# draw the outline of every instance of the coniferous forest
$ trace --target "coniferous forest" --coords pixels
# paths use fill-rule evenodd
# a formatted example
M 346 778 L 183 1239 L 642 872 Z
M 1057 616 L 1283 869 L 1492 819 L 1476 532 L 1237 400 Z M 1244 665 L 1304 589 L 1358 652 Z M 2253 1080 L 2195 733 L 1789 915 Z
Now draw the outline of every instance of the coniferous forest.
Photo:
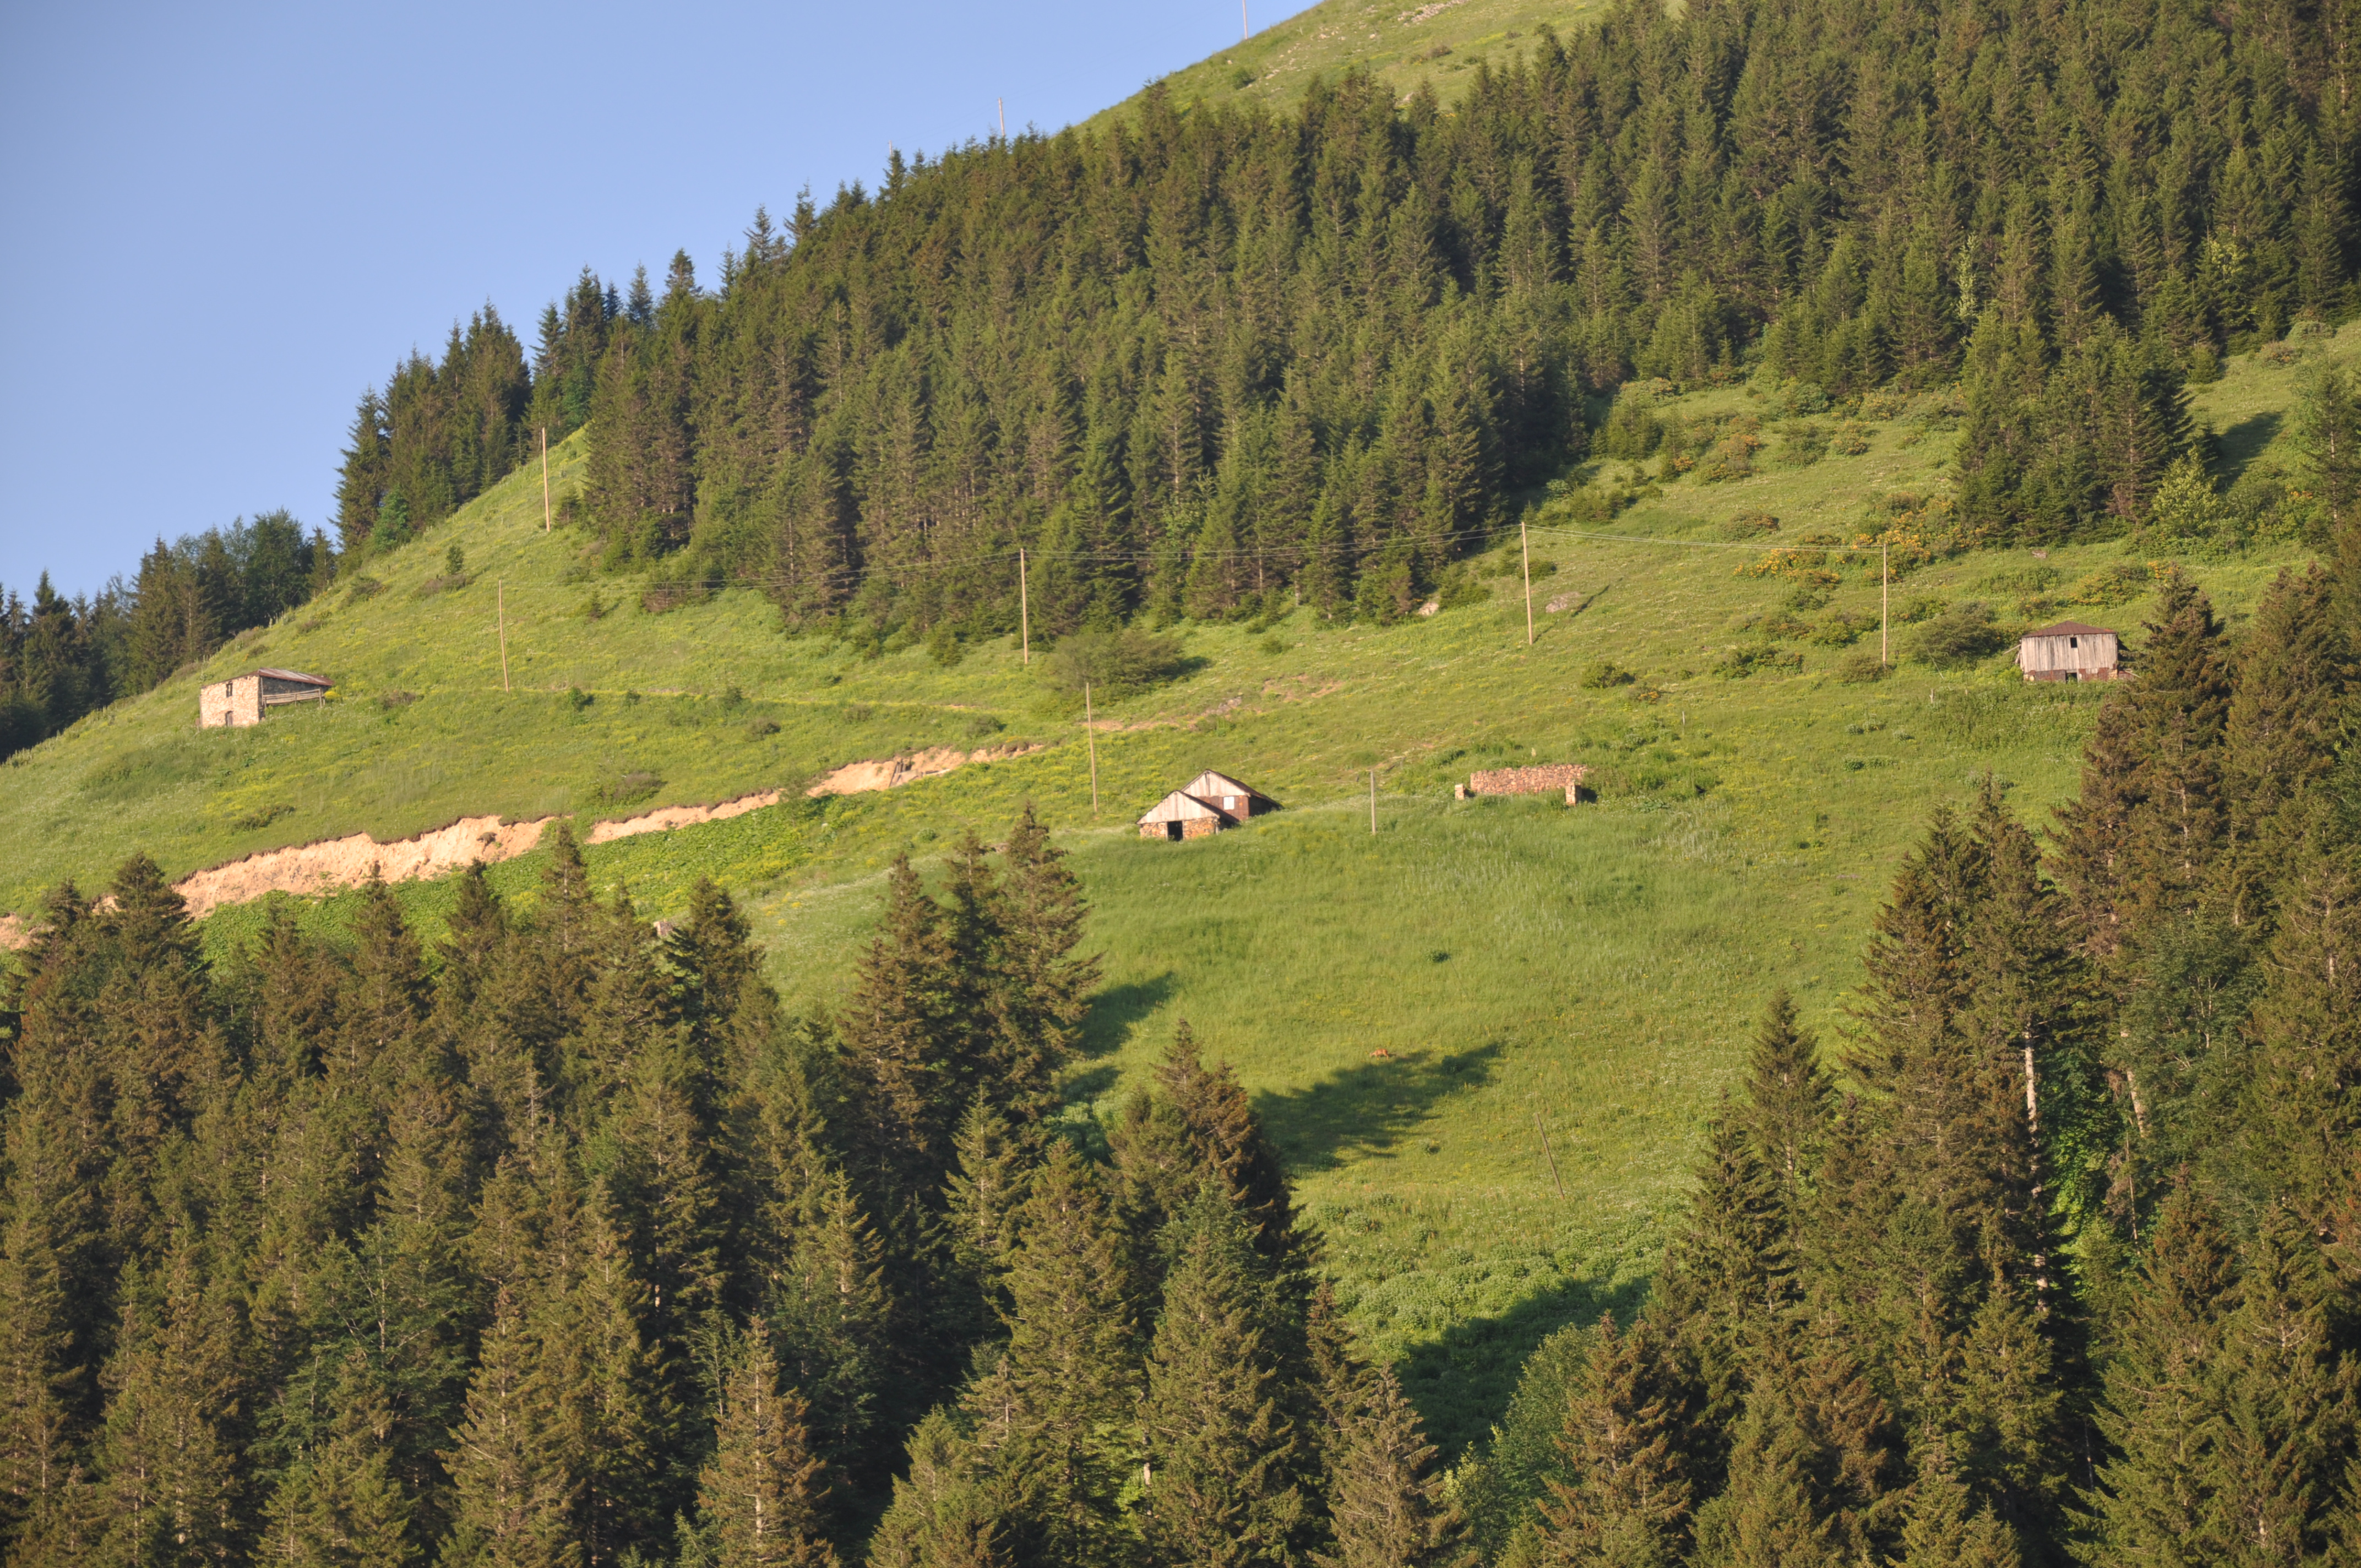
M 617 564 L 658 565 L 684 584 L 760 584 L 792 620 L 855 635 L 1014 627 L 1016 549 L 1038 562 L 1035 626 L 1053 635 L 1135 615 L 1243 618 L 1277 603 L 1386 620 L 1417 607 L 1457 552 L 1587 448 L 1645 457 L 1657 444 L 1644 389 L 1745 374 L 1838 400 L 1878 388 L 1952 389 L 1964 431 L 1949 528 L 1958 545 L 2102 537 L 2142 521 L 2165 469 L 2194 442 L 2183 389 L 2218 375 L 2222 355 L 2346 313 L 2354 302 L 2355 28 L 2343 4 L 2204 8 L 2180 3 L 1728 0 L 1683 7 L 1631 5 L 1474 82 L 1451 112 L 1348 78 L 1278 115 L 1182 107 L 1153 89 L 1116 124 L 893 160 L 882 187 L 757 219 L 708 291 L 683 256 L 622 291 L 588 274 L 542 319 L 533 367 L 494 316 L 456 330 L 440 367 L 414 356 L 357 414 L 340 504 L 347 543 L 438 518 L 528 444 L 588 423 L 591 472 L 575 513 Z
M 2028 1564 L 2349 1562 L 2361 1542 L 2361 1016 L 2355 1003 L 2361 778 L 2355 771 L 2356 551 L 2335 572 L 2284 573 L 2235 649 L 2200 590 L 2168 582 L 2133 681 L 2112 690 L 2048 853 L 1994 783 L 1929 821 L 1882 906 L 1843 1041 L 1819 1042 L 1772 995 L 1741 1086 L 1707 1132 L 1695 1194 L 1636 1316 L 1569 1328 L 1541 1346 L 1494 1437 L 1446 1471 L 1392 1374 L 1360 1356 L 1250 1099 L 1180 1028 L 1148 1085 L 1107 1122 L 1066 1112 L 1060 1091 L 1097 976 L 1081 891 L 1028 807 L 996 851 L 968 839 L 931 891 L 900 861 L 851 989 L 830 1015 L 786 1016 L 729 895 L 702 883 L 686 920 L 651 927 L 621 891 L 598 898 L 564 829 L 537 894 L 506 904 L 470 873 L 444 938 L 424 948 L 379 886 L 344 946 L 305 936 L 286 911 L 236 958 L 211 964 L 152 863 L 135 859 L 97 903 L 65 886 L 5 992 L 5 1200 L 0 1210 L 0 1526 L 13 1563 L 883 1564 Z

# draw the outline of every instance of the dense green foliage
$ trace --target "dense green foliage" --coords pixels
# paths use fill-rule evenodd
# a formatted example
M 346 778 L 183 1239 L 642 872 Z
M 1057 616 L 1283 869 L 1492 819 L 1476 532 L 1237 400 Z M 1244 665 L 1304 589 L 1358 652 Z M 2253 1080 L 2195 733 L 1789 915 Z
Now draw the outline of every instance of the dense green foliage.
M 1058 1128 L 1058 1088 L 1098 965 L 1078 952 L 1085 908 L 1029 810 L 995 862 L 971 839 L 938 901 L 903 863 L 840 1024 L 784 1017 L 732 901 L 704 883 L 686 919 L 653 933 L 623 896 L 596 900 L 571 839 L 562 838 L 532 905 L 505 903 L 471 874 L 442 942 L 424 949 L 379 885 L 346 948 L 319 942 L 282 916 L 231 963 L 208 966 L 174 894 L 137 859 L 95 908 L 66 886 L 0 1004 L 8 1062 L 0 1291 L 0 1525 L 12 1563 L 824 1563 L 868 1532 L 909 1432 L 913 1464 L 879 1527 L 880 1560 L 1067 1563 L 1204 1560 L 1208 1544 L 1245 1531 L 1270 1562 L 1406 1528 L 1431 1561 L 1455 1529 L 1400 1388 L 1362 1370 L 1314 1274 L 1276 1157 L 1233 1076 L 1202 1064 L 1184 1028 L 1152 1093 L 1134 1101 L 1097 1161 Z M 1332 1478 L 1349 1523 L 1328 1526 Z
M 2059 10 L 1993 3 L 1865 7 L 1845 0 L 1737 0 L 1680 8 L 1626 5 L 1571 44 L 1550 38 L 1501 71 L 1480 66 L 1452 115 L 1353 77 L 1275 116 L 1178 104 L 1157 92 L 1104 128 L 1000 141 L 892 166 L 883 190 L 800 204 L 783 234 L 761 214 L 709 294 L 677 256 L 659 298 L 640 279 L 627 305 L 587 278 L 544 323 L 539 407 L 563 430 L 588 410 L 593 442 L 584 514 L 617 560 L 682 556 L 683 577 L 762 583 L 796 619 L 842 613 L 880 629 L 1001 630 L 1016 618 L 1016 551 L 1028 551 L 1034 625 L 1053 636 L 1130 615 L 1243 617 L 1301 601 L 1389 620 L 1429 596 L 1451 557 L 1603 427 L 1610 455 L 1647 456 L 1662 432 L 1596 400 L 1639 377 L 1693 384 L 1750 371 L 1803 408 L 1961 381 L 1966 420 L 1955 528 L 1965 541 L 2039 543 L 2145 522 L 2168 466 L 2192 441 L 2182 387 L 2217 373 L 2220 354 L 2341 316 L 2351 302 L 2354 125 L 2343 82 L 2353 46 L 2342 9 L 2218 10 L 2085 0 Z M 389 447 L 357 444 L 353 473 L 390 476 L 412 460 L 398 428 Z M 434 385 L 478 377 L 474 333 Z
M 333 580 L 336 558 L 324 535 L 315 531 L 308 541 L 293 517 L 279 510 L 156 546 L 142 558 L 137 581 L 126 587 L 118 578 L 96 596 L 68 601 L 42 576 L 29 608 L 12 593 L 0 598 L 0 758 L 46 738 L 116 698 L 149 689 L 181 668 L 203 660 L 234 634 L 268 624 Z
M 1880 912 L 1848 1050 L 1823 1059 L 1783 996 L 1766 1016 L 1744 1089 L 1714 1125 L 1687 1220 L 1668 1248 L 1653 1299 L 1629 1329 L 1573 1330 L 1538 1356 L 1470 1491 L 1485 1541 L 1500 1563 L 2265 1563 L 2345 1560 L 2361 1520 L 2352 1469 L 2361 1444 L 2361 1047 L 2352 959 L 2361 870 L 2355 764 L 2356 577 L 2349 551 L 2343 573 L 2284 574 L 2235 649 L 2202 594 L 2178 580 L 2161 596 L 2135 682 L 2110 695 L 2086 757 L 2083 789 L 2048 861 L 1992 785 L 1967 818 L 1938 813 Z

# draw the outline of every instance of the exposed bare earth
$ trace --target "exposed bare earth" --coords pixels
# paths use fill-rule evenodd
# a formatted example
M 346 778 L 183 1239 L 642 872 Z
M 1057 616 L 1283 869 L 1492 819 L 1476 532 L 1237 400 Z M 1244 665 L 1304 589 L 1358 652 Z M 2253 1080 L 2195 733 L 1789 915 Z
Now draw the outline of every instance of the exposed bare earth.
M 826 774 L 805 792 L 810 797 L 871 792 L 893 788 L 916 780 L 942 774 L 964 764 L 1017 757 L 1040 750 L 1040 746 L 1002 745 L 964 752 L 953 748 L 935 748 L 895 758 L 849 763 Z
M 223 905 L 246 902 L 274 891 L 312 897 L 365 883 L 373 875 L 388 883 L 447 875 L 475 861 L 496 863 L 531 851 L 554 817 L 511 823 L 488 816 L 465 818 L 413 838 L 381 843 L 366 833 L 266 851 L 197 872 L 175 885 L 195 919 Z M 872 792 L 948 773 L 966 763 L 1012 758 L 1042 749 L 1038 746 L 1002 745 L 966 751 L 943 747 L 890 759 L 851 763 L 832 771 L 806 792 L 812 796 Z M 783 792 L 770 789 L 710 806 L 672 806 L 628 818 L 597 823 L 587 834 L 587 843 L 595 844 L 732 817 L 778 804 Z M 21 917 L 0 915 L 0 948 L 22 948 L 32 938 Z
M 31 939 L 31 931 L 19 916 L 13 915 L 0 916 L 0 948 L 14 950 L 27 947 Z
M 665 807 L 631 818 L 597 823 L 586 837 L 588 843 L 598 844 L 631 836 L 730 818 L 777 804 L 783 794 L 778 790 L 760 792 L 710 806 L 679 806 Z
M 467 818 L 412 839 L 382 844 L 366 834 L 268 851 L 199 872 L 175 885 L 194 919 L 224 905 L 244 902 L 273 891 L 313 896 L 366 882 L 373 872 L 386 883 L 446 875 L 478 861 L 489 864 L 524 854 L 536 847 L 552 817 L 507 824 L 490 816 Z M 782 793 L 772 789 L 715 805 L 666 806 L 641 816 L 595 824 L 586 838 L 594 844 L 735 817 L 778 803 Z M 0 920 L 0 942 L 21 947 L 22 935 L 12 939 L 8 922 Z

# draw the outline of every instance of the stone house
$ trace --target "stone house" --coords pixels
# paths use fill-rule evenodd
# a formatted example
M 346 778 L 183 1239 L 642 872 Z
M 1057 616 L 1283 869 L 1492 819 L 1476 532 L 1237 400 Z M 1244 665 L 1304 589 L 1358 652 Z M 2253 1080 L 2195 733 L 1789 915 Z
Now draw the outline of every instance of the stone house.
M 270 708 L 291 704 L 322 701 L 333 683 L 315 675 L 280 669 L 260 669 L 202 687 L 200 696 L 200 728 L 245 727 L 259 723 Z
M 1208 770 L 1165 797 L 1138 819 L 1140 837 L 1175 841 L 1208 836 L 1257 816 L 1279 809 L 1276 801 L 1230 776 Z

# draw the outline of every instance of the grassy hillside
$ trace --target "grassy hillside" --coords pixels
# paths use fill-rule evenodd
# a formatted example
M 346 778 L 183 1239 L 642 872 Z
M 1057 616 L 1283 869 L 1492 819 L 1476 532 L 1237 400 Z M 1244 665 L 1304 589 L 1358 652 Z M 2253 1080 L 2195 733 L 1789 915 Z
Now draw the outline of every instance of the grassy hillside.
M 1772 548 L 1941 495 L 1953 433 L 1938 400 L 1784 419 L 1769 400 L 1738 386 L 1663 398 L 1667 414 L 1757 418 L 1755 473 L 1707 484 L 1701 468 L 1663 485 L 1609 524 L 1579 523 L 1572 493 L 1534 513 L 1536 642 L 1528 649 L 1510 554 L 1479 563 L 1489 599 L 1395 627 L 1190 627 L 1193 675 L 1100 713 L 1098 815 L 1079 718 L 1009 644 L 979 645 L 948 668 L 915 646 L 872 658 L 816 638 L 790 639 L 751 589 L 657 614 L 639 603 L 640 584 L 588 572 L 577 536 L 542 533 L 538 474 L 520 474 L 433 535 L 369 565 L 377 593 L 337 592 L 210 663 L 0 766 L 1 907 L 27 912 L 60 877 L 95 882 L 136 847 L 178 873 L 250 850 L 364 829 L 388 839 L 473 813 L 613 815 L 803 782 L 836 763 L 927 745 L 1027 740 L 1046 749 L 880 795 L 807 802 L 593 850 L 594 871 L 661 915 L 709 872 L 747 899 L 782 987 L 802 1005 L 833 1005 L 879 903 L 878 871 L 903 849 L 926 858 L 968 827 L 992 837 L 1027 797 L 1055 822 L 1092 898 L 1107 973 L 1068 1113 L 1084 1126 L 1120 1102 L 1185 1015 L 1254 1091 L 1324 1230 L 1355 1319 L 1404 1369 L 1444 1441 L 1465 1442 L 1497 1410 L 1522 1353 L 1549 1327 L 1641 1288 L 1706 1114 L 1727 1085 L 1763 995 L 1785 983 L 1832 1029 L 1889 869 L 1935 804 L 1965 801 L 1986 769 L 2036 823 L 2071 792 L 2096 691 L 2022 685 L 2004 652 L 1960 668 L 1908 662 L 1881 683 L 1846 684 L 1838 664 L 1876 640 L 1876 571 L 1837 559 L 1833 585 L 1752 573 Z M 1896 611 L 1982 600 L 2009 627 L 2069 614 L 2136 630 L 2150 553 L 2107 544 L 1971 554 L 1911 571 L 1894 588 Z M 2285 462 L 2286 414 L 2309 361 L 2361 347 L 2360 328 L 2240 360 L 2197 400 L 2233 464 Z M 1290 808 L 1215 840 L 1181 846 L 1137 840 L 1130 818 L 1203 765 L 1241 773 Z M 335 702 L 241 732 L 195 730 L 195 685 L 259 662 L 312 669 L 338 682 Z M 1489 762 L 1563 759 L 1596 767 L 1597 804 L 1451 800 L 1451 784 Z M 2235 624 L 2295 547 L 2185 562 Z M 1730 650 L 1769 646 L 1801 662 L 1733 678 Z M 247 905 L 208 923 L 217 950 L 252 932 L 263 911 Z M 431 931 L 448 884 L 409 884 L 403 896 Z M 529 897 L 541 855 L 497 867 L 497 883 Z M 471 582 L 426 594 L 456 542 Z M 1631 674 L 1628 685 L 1585 685 L 1601 661 Z M 329 899 L 303 917 L 333 927 L 349 901 Z
M 1353 66 L 1367 70 L 1402 99 L 1426 81 L 1445 104 L 1456 100 L 1479 60 L 1499 65 L 1531 45 L 1534 33 L 1544 25 L 1568 33 L 1606 7 L 1598 0 L 1327 0 L 1284 21 L 1261 28 L 1239 44 L 1159 80 L 1177 104 L 1281 106 L 1300 97 L 1313 81 L 1337 78 Z M 1137 106 L 1137 97 L 1094 116 L 1092 125 L 1125 115 Z

